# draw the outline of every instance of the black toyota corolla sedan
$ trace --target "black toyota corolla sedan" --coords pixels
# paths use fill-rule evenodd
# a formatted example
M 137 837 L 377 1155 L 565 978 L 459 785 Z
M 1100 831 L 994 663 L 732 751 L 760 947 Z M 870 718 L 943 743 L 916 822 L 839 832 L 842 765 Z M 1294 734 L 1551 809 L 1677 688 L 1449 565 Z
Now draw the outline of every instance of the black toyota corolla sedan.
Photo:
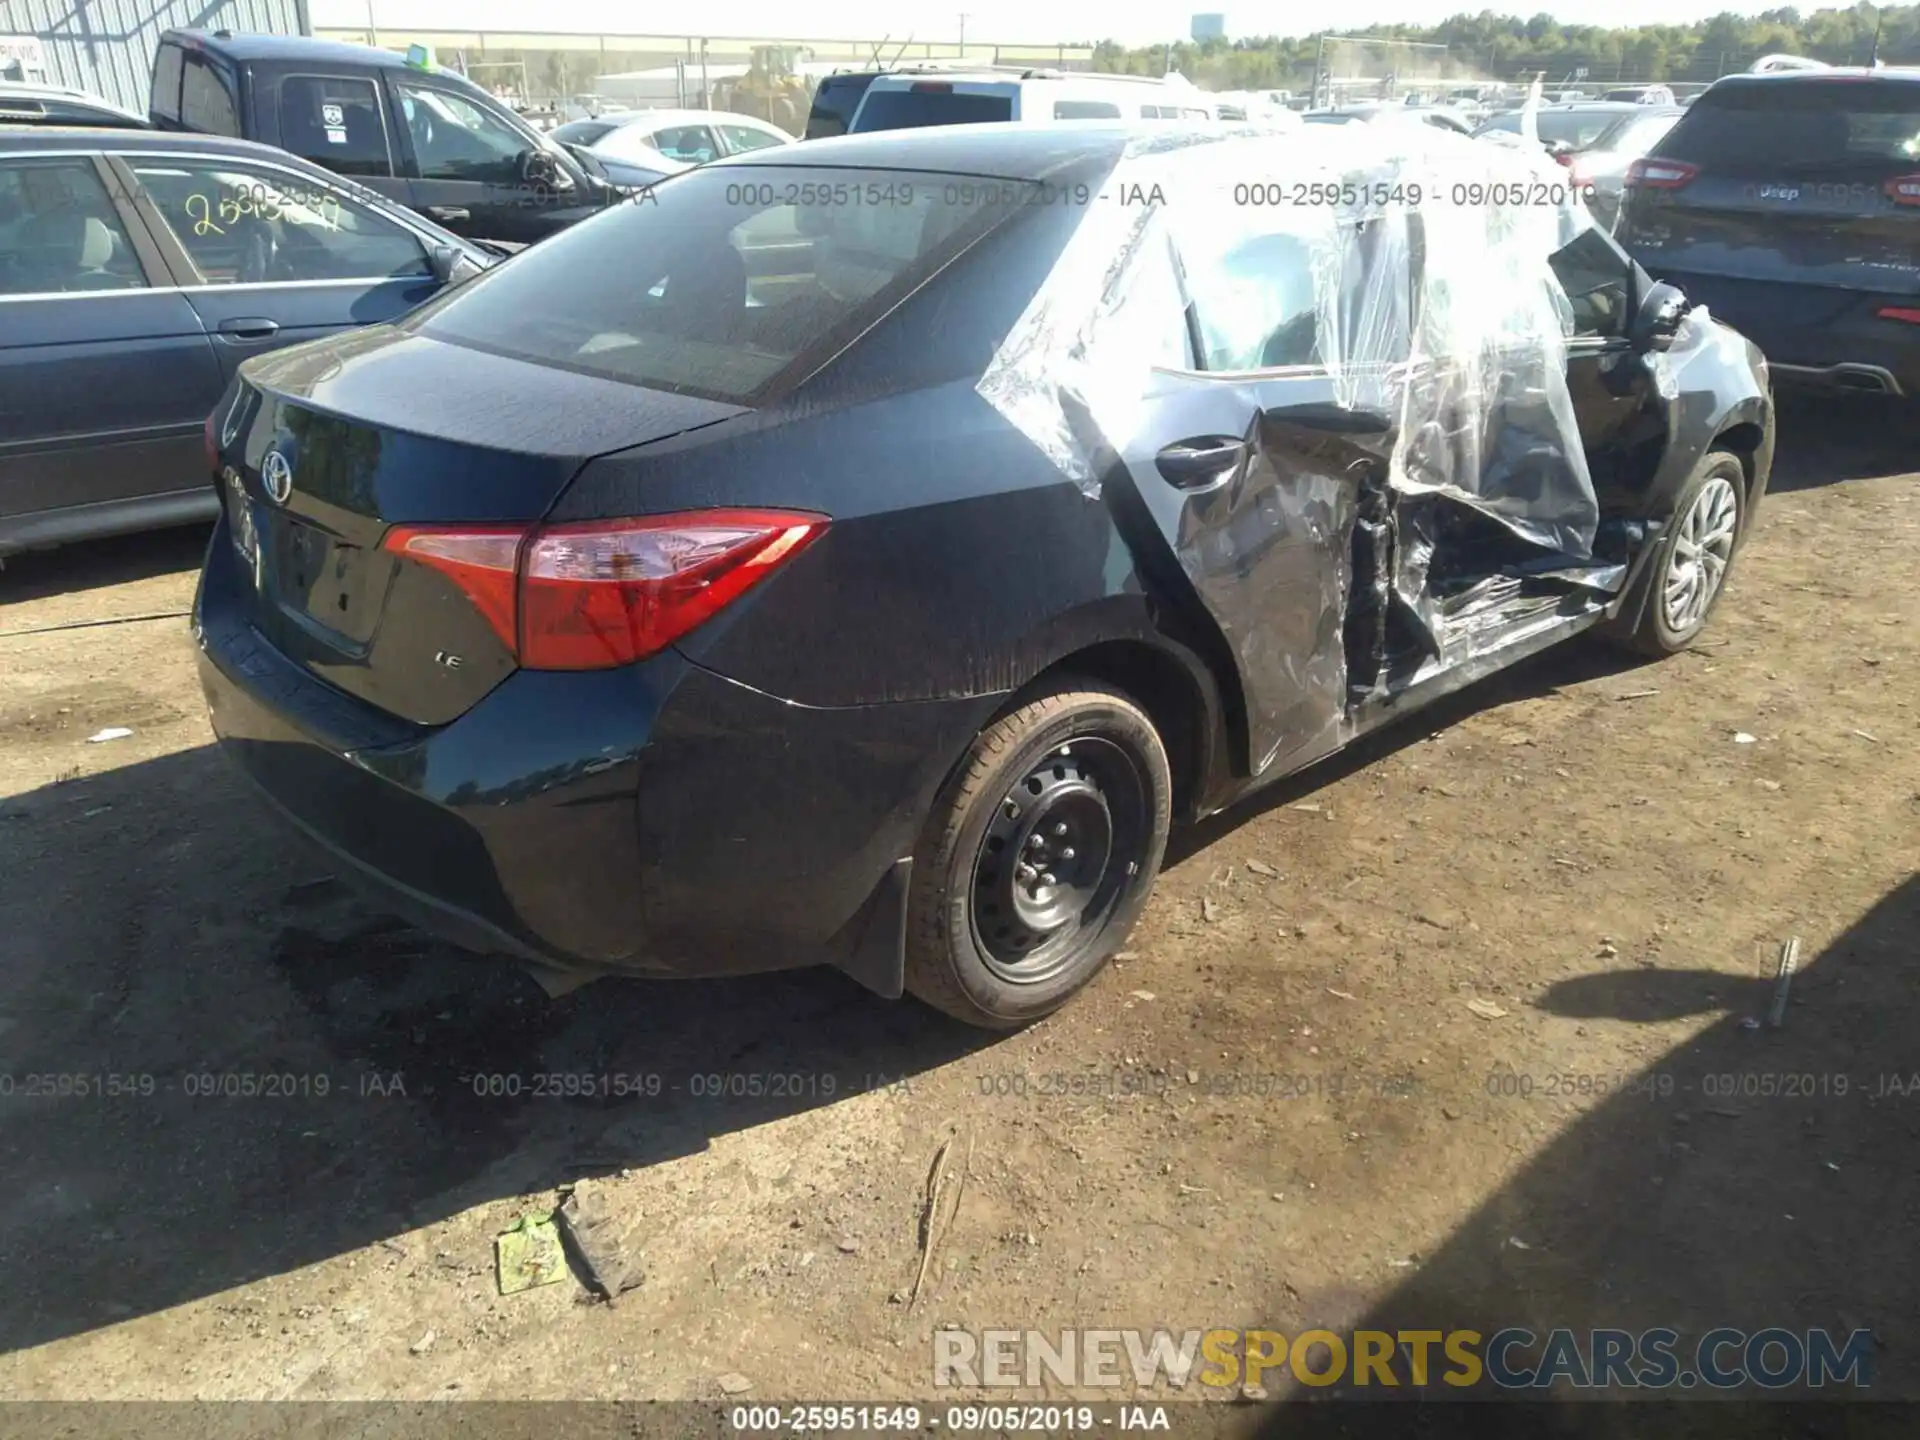
M 1009 1028 L 1056 1010 L 1118 949 L 1149 895 L 1172 820 L 1208 814 L 1473 678 L 1592 628 L 1659 655 L 1686 645 L 1705 622 L 1767 485 L 1774 431 L 1765 365 L 1750 345 L 1647 277 L 1579 211 L 1469 204 L 1491 184 L 1566 184 L 1550 161 L 1448 135 L 1103 127 L 960 127 L 828 140 L 702 168 L 520 255 L 398 321 L 252 361 L 208 423 L 209 460 L 225 503 L 194 610 L 203 679 L 220 742 L 278 808 L 395 911 L 460 944 L 525 960 L 555 990 L 601 974 L 697 976 L 830 964 L 887 997 L 908 993 L 976 1025 Z M 1314 199 L 1278 195 L 1316 174 Z

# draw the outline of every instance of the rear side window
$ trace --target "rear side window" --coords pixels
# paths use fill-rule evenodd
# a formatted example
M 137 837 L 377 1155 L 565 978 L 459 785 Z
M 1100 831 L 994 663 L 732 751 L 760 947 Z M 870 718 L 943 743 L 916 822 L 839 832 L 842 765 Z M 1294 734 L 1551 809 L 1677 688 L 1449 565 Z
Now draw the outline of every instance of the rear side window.
M 184 64 L 184 52 L 178 44 L 162 43 L 156 53 L 149 106 L 150 113 L 158 118 L 177 123 L 180 118 L 180 105 Z
M 899 171 L 727 166 L 688 172 L 654 191 L 650 202 L 619 207 L 518 253 L 511 263 L 470 282 L 416 314 L 426 335 L 496 353 L 646 386 L 753 404 L 791 380 L 801 380 L 975 239 L 1021 207 L 1004 204 L 1004 185 L 957 184 L 951 176 Z
M 1653 153 L 1723 175 L 1809 174 L 1920 169 L 1920 85 L 1880 80 L 1792 80 L 1715 87 L 1695 102 Z
M 294 75 L 280 81 L 280 135 L 282 148 L 342 175 L 383 177 L 393 175 L 385 126 L 382 120 L 377 89 L 370 80 Z
M 806 127 L 806 138 L 811 139 L 845 134 L 873 77 L 831 77 L 822 81 L 815 94 Z
M 200 133 L 237 137 L 240 133 L 237 99 L 223 70 L 203 56 L 197 54 L 186 58 L 180 101 L 180 121 L 185 128 Z
M 709 163 L 718 155 L 718 145 L 712 132 L 705 125 L 684 125 L 665 128 L 652 133 L 649 140 L 652 147 L 671 159 L 694 165 Z
M 732 153 L 743 153 L 784 143 L 781 137 L 745 126 L 722 124 L 719 128 Z
M 90 161 L 63 159 L 0 162 L 0 295 L 95 292 L 145 287 L 144 273 L 114 206 Z
M 1054 102 L 1052 118 L 1061 120 L 1080 119 L 1117 119 L 1121 117 L 1119 105 L 1108 102 L 1062 100 Z
M 855 127 L 860 132 L 1011 121 L 1013 113 L 1011 95 L 958 92 L 935 83 L 907 89 L 870 89 L 856 118 Z
M 1607 150 L 1630 156 L 1643 156 L 1672 129 L 1678 117 L 1673 115 L 1660 115 L 1632 121 L 1605 136 L 1604 143 Z
M 1306 235 L 1278 231 L 1245 237 L 1219 253 L 1196 253 L 1197 247 L 1189 245 L 1184 256 L 1187 287 L 1197 321 L 1203 370 L 1233 372 L 1321 363 L 1312 243 Z

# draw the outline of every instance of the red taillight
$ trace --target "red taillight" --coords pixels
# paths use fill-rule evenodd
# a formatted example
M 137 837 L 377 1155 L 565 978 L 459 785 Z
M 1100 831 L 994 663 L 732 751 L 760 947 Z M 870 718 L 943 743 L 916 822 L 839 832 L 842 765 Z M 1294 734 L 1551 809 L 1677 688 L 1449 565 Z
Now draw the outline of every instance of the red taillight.
M 383 541 L 384 549 L 439 570 L 460 587 L 524 668 L 582 671 L 620 666 L 656 653 L 724 609 L 823 533 L 829 522 L 824 516 L 792 511 L 716 510 L 673 515 L 559 525 L 543 528 L 396 527 Z
M 390 552 L 442 572 L 460 588 L 511 652 L 517 653 L 517 608 L 518 558 L 530 527 L 451 528 L 400 526 L 389 531 L 381 545 Z
M 1898 205 L 1920 205 L 1920 173 L 1892 178 L 1885 182 L 1884 192 L 1889 200 Z
M 1877 311 L 1878 317 L 1920 325 L 1920 308 L 1896 307 L 1883 307 Z
M 1633 161 L 1628 170 L 1625 183 L 1630 186 L 1667 190 L 1676 190 L 1690 183 L 1699 173 L 1697 166 L 1673 160 L 1645 158 Z

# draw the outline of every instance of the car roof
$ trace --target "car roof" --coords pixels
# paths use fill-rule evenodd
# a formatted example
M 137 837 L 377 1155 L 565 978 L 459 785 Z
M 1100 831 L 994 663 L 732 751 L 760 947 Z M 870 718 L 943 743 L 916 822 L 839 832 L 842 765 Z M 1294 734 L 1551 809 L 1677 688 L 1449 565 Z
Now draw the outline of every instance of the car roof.
M 312 37 L 189 29 L 168 30 L 167 35 L 231 59 L 244 62 L 282 60 L 315 63 L 347 64 L 383 68 L 409 68 L 404 54 L 367 45 Z
M 1102 72 L 1062 72 L 1037 68 L 1025 71 L 1006 69 L 960 69 L 917 72 L 906 70 L 883 73 L 875 76 L 871 84 L 876 87 L 883 85 L 931 83 L 1002 84 L 1011 85 L 1053 83 L 1123 84 L 1141 88 L 1163 88 L 1170 92 L 1185 94 L 1204 94 L 1188 87 L 1169 84 L 1159 77 L 1126 75 Z
M 813 139 L 800 144 L 764 149 L 720 162 L 731 167 L 746 164 L 918 170 L 1034 181 L 1056 177 L 1064 169 L 1117 162 L 1129 141 L 1139 136 L 1167 134 L 1167 122 L 1133 124 L 1077 121 L 1020 125 L 1000 123 L 912 128 Z M 1218 139 L 1234 132 L 1220 130 Z
M 80 149 L 125 152 L 155 152 L 204 154 L 269 161 L 286 168 L 296 168 L 336 182 L 347 179 L 279 148 L 242 139 L 189 132 L 175 132 L 140 129 L 106 129 L 96 126 L 37 126 L 0 129 L 0 150 L 14 154 Z
M 596 117 L 602 121 L 610 121 L 617 128 L 644 123 L 684 125 L 701 124 L 739 124 L 770 133 L 788 135 L 780 127 L 753 115 L 726 111 L 679 109 L 648 109 L 630 111 Z
M 1882 80 L 1895 83 L 1920 84 L 1920 67 L 1842 67 L 1836 66 L 1817 70 L 1796 70 L 1741 74 L 1723 77 L 1713 83 L 1710 89 L 1741 89 L 1762 86 L 1776 87 L 1838 79 L 1854 82 L 1865 80 Z

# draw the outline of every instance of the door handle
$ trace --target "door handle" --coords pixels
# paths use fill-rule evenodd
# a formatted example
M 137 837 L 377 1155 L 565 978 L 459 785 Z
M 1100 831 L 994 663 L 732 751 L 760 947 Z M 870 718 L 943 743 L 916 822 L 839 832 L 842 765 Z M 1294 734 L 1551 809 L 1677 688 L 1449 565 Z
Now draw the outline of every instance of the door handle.
M 1225 436 L 1207 436 L 1177 443 L 1161 450 L 1156 458 L 1156 467 L 1168 482 L 1182 489 L 1202 488 L 1220 480 L 1244 460 L 1248 452 L 1248 442 L 1241 438 Z
M 266 317 L 235 317 L 220 321 L 216 330 L 222 335 L 240 339 L 263 339 L 273 337 L 281 327 L 278 322 Z
M 446 224 L 466 222 L 471 220 L 471 211 L 465 207 L 445 206 L 427 206 L 424 213 L 436 221 Z

